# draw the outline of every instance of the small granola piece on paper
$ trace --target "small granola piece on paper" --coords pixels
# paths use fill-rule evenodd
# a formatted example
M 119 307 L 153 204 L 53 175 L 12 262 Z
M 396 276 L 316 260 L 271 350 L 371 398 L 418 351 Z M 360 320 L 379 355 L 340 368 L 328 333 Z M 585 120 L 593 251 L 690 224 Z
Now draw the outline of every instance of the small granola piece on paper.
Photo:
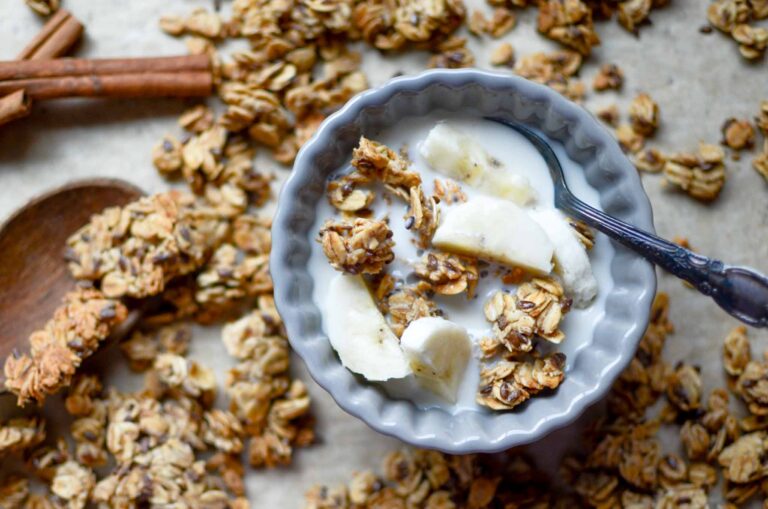
M 556 389 L 564 379 L 565 355 L 558 352 L 530 362 L 519 362 L 501 361 L 491 368 L 484 368 L 481 372 L 481 380 L 476 400 L 478 404 L 488 407 L 494 410 L 509 410 L 521 404 L 545 389 Z
M 515 53 L 513 46 L 507 42 L 503 42 L 493 49 L 490 55 L 490 63 L 495 66 L 510 66 L 514 65 Z
M 549 53 L 538 52 L 522 57 L 515 66 L 514 71 L 523 77 L 548 86 L 572 100 L 581 101 L 586 93 L 584 83 L 574 78 L 583 63 L 583 58 L 580 53 L 568 50 L 562 50 Z
M 744 371 L 748 363 L 752 360 L 749 341 L 747 337 L 747 330 L 745 326 L 736 326 L 726 337 L 723 344 L 723 365 L 727 374 L 731 376 L 740 376 Z
M 392 233 L 385 221 L 358 218 L 353 221 L 327 221 L 321 230 L 318 239 L 321 243 L 325 254 L 332 266 L 337 270 L 354 274 L 378 274 L 394 259 Z
M 632 159 L 633 162 L 638 170 L 650 173 L 658 173 L 662 171 L 666 163 L 666 157 L 660 150 L 653 148 L 645 148 L 636 153 Z
M 433 68 L 438 68 L 455 69 L 471 67 L 475 65 L 475 59 L 473 53 L 466 45 L 466 39 L 462 37 L 456 37 L 454 36 L 437 45 L 434 49 L 434 54 L 430 59 L 428 63 L 428 67 Z
M 615 133 L 620 146 L 625 153 L 634 154 L 643 149 L 645 142 L 645 137 L 639 133 L 629 124 L 622 124 L 617 128 Z
M 547 37 L 573 49 L 585 56 L 589 55 L 593 46 L 600 44 L 600 39 L 594 29 L 592 14 L 592 9 L 585 3 L 580 0 L 573 0 L 565 2 L 561 0 L 545 0 L 539 3 L 539 11 L 537 23 L 537 30 Z
M 646 93 L 640 93 L 634 98 L 629 107 L 629 116 L 632 129 L 639 134 L 648 137 L 652 136 L 658 127 L 660 119 L 660 116 L 658 104 Z
M 422 259 L 415 265 L 415 271 L 418 276 L 428 282 L 437 294 L 446 295 L 455 295 L 466 291 L 468 300 L 474 296 L 474 290 L 478 280 L 478 273 L 477 260 L 465 257 L 439 252 L 431 252 L 424 255 Z
M 615 128 L 618 127 L 620 119 L 620 115 L 618 107 L 614 104 L 612 104 L 601 108 L 596 112 L 596 116 L 605 123 L 610 126 Z
M 624 81 L 624 75 L 622 69 L 615 64 L 603 64 L 600 68 L 598 73 L 593 80 L 593 87 L 596 91 L 615 90 L 621 89 Z
M 32 400 L 42 402 L 48 394 L 52 394 L 68 384 L 82 361 L 96 351 L 100 343 L 127 317 L 128 311 L 120 301 L 106 298 L 103 293 L 94 289 L 80 288 L 65 295 L 63 303 L 54 313 L 52 318 L 44 328 L 33 333 L 30 337 L 31 350 L 29 354 L 11 355 L 6 359 L 4 368 L 6 388 L 16 395 L 20 406 Z
M 663 170 L 665 178 L 663 182 L 679 189 L 696 199 L 706 202 L 714 200 L 719 194 L 725 183 L 726 178 L 724 161 L 725 154 L 722 148 L 716 145 L 702 143 L 699 147 L 699 154 L 679 153 L 668 156 Z
M 755 130 L 749 120 L 743 119 L 732 118 L 726 120 L 722 126 L 721 131 L 723 138 L 722 143 L 734 150 L 750 149 L 754 144 L 755 140 Z

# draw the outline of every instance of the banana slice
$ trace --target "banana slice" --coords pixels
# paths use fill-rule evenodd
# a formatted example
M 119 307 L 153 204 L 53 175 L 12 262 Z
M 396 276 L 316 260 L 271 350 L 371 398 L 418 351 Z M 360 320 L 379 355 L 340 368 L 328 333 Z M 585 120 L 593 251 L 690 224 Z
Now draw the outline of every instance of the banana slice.
M 390 328 L 375 302 L 361 276 L 337 274 L 329 285 L 327 314 L 327 331 L 331 344 L 339 356 L 344 366 L 372 381 L 382 381 L 395 378 L 404 378 L 412 373 L 409 362 L 399 345 L 398 339 Z
M 420 147 L 420 153 L 434 170 L 456 180 L 463 182 L 486 193 L 524 205 L 534 200 L 535 194 L 526 177 L 513 173 L 496 160 L 474 139 L 462 132 L 444 123 L 438 123 L 430 132 Z
M 506 265 L 521 266 L 537 273 L 549 273 L 552 268 L 553 245 L 546 233 L 529 215 L 525 210 L 510 201 L 490 198 L 471 200 L 448 209 L 432 240 L 433 245 L 446 251 L 486 258 Z
M 419 382 L 428 389 L 451 402 L 455 402 L 458 389 L 471 354 L 471 348 L 469 336 L 465 328 L 455 323 L 439 317 L 424 317 L 413 321 L 405 330 L 401 338 L 401 345 Z
M 546 232 L 554 247 L 555 271 L 561 276 L 566 293 L 573 299 L 574 306 L 581 308 L 588 306 L 597 295 L 597 282 L 594 276 L 588 254 L 565 217 L 558 210 L 552 209 L 531 211 L 531 216 L 542 228 Z

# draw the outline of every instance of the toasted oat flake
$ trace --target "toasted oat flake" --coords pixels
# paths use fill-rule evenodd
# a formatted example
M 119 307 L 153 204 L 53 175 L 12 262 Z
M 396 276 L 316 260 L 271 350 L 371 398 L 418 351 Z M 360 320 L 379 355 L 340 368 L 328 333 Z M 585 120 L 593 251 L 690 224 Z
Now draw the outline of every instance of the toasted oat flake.
M 503 42 L 494 48 L 490 56 L 490 63 L 495 66 L 501 66 L 505 65 L 509 66 L 514 65 L 514 48 L 509 42 Z
M 739 150 L 751 148 L 755 140 L 755 130 L 751 123 L 744 119 L 730 118 L 724 122 L 721 128 L 723 139 L 723 143 L 733 150 Z
M 611 89 L 618 90 L 622 87 L 624 79 L 623 71 L 616 64 L 604 64 L 600 69 L 593 81 L 593 88 L 597 91 L 602 91 Z
M 634 98 L 629 107 L 629 116 L 632 129 L 639 134 L 648 137 L 653 135 L 658 127 L 660 114 L 658 105 L 647 93 L 640 93 Z

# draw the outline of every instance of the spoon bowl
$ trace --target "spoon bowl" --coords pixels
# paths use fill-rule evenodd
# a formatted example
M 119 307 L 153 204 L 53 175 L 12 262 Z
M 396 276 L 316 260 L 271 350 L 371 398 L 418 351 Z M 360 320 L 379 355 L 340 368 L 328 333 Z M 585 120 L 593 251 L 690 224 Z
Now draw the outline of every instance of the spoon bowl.
M 118 179 L 97 178 L 77 181 L 60 187 L 33 199 L 12 215 L 0 228 L 0 337 L 0 360 L 4 360 L 15 349 L 23 350 L 29 347 L 27 341 L 30 334 L 41 327 L 48 321 L 66 293 L 75 287 L 76 282 L 69 273 L 63 255 L 67 238 L 89 220 L 92 215 L 108 207 L 124 205 L 141 197 L 144 193 L 132 184 Z M 0 371 L 0 385 L 5 379 Z

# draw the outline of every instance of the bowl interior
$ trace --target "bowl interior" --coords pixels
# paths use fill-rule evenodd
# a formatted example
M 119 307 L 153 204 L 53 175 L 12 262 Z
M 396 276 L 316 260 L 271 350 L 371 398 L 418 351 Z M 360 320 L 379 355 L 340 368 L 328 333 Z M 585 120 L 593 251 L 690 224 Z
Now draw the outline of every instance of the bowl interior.
M 607 293 L 604 315 L 590 336 L 577 338 L 582 343 L 568 362 L 566 379 L 553 395 L 534 398 L 520 410 L 504 413 L 465 411 L 452 415 L 440 408 L 421 409 L 409 401 L 391 399 L 378 385 L 368 383 L 342 366 L 322 328 L 322 317 L 312 297 L 312 278 L 308 268 L 317 205 L 324 199 L 326 178 L 348 163 L 361 135 L 396 125 L 405 117 L 426 115 L 433 111 L 462 112 L 469 116 L 495 116 L 522 122 L 561 142 L 570 158 L 582 166 L 588 183 L 599 192 L 601 208 L 609 214 L 653 232 L 651 208 L 635 170 L 606 129 L 586 111 L 546 87 L 512 76 L 469 70 L 450 71 L 440 70 L 393 80 L 382 87 L 362 93 L 329 118 L 298 154 L 292 174 L 283 188 L 274 222 L 271 267 L 277 305 L 284 319 L 291 344 L 306 363 L 313 378 L 331 394 L 340 406 L 377 430 L 418 446 L 439 449 L 449 453 L 492 452 L 533 441 L 575 419 L 586 407 L 600 398 L 632 357 L 646 325 L 655 289 L 655 274 L 651 264 L 616 243 L 610 267 L 614 287 L 599 289 Z

